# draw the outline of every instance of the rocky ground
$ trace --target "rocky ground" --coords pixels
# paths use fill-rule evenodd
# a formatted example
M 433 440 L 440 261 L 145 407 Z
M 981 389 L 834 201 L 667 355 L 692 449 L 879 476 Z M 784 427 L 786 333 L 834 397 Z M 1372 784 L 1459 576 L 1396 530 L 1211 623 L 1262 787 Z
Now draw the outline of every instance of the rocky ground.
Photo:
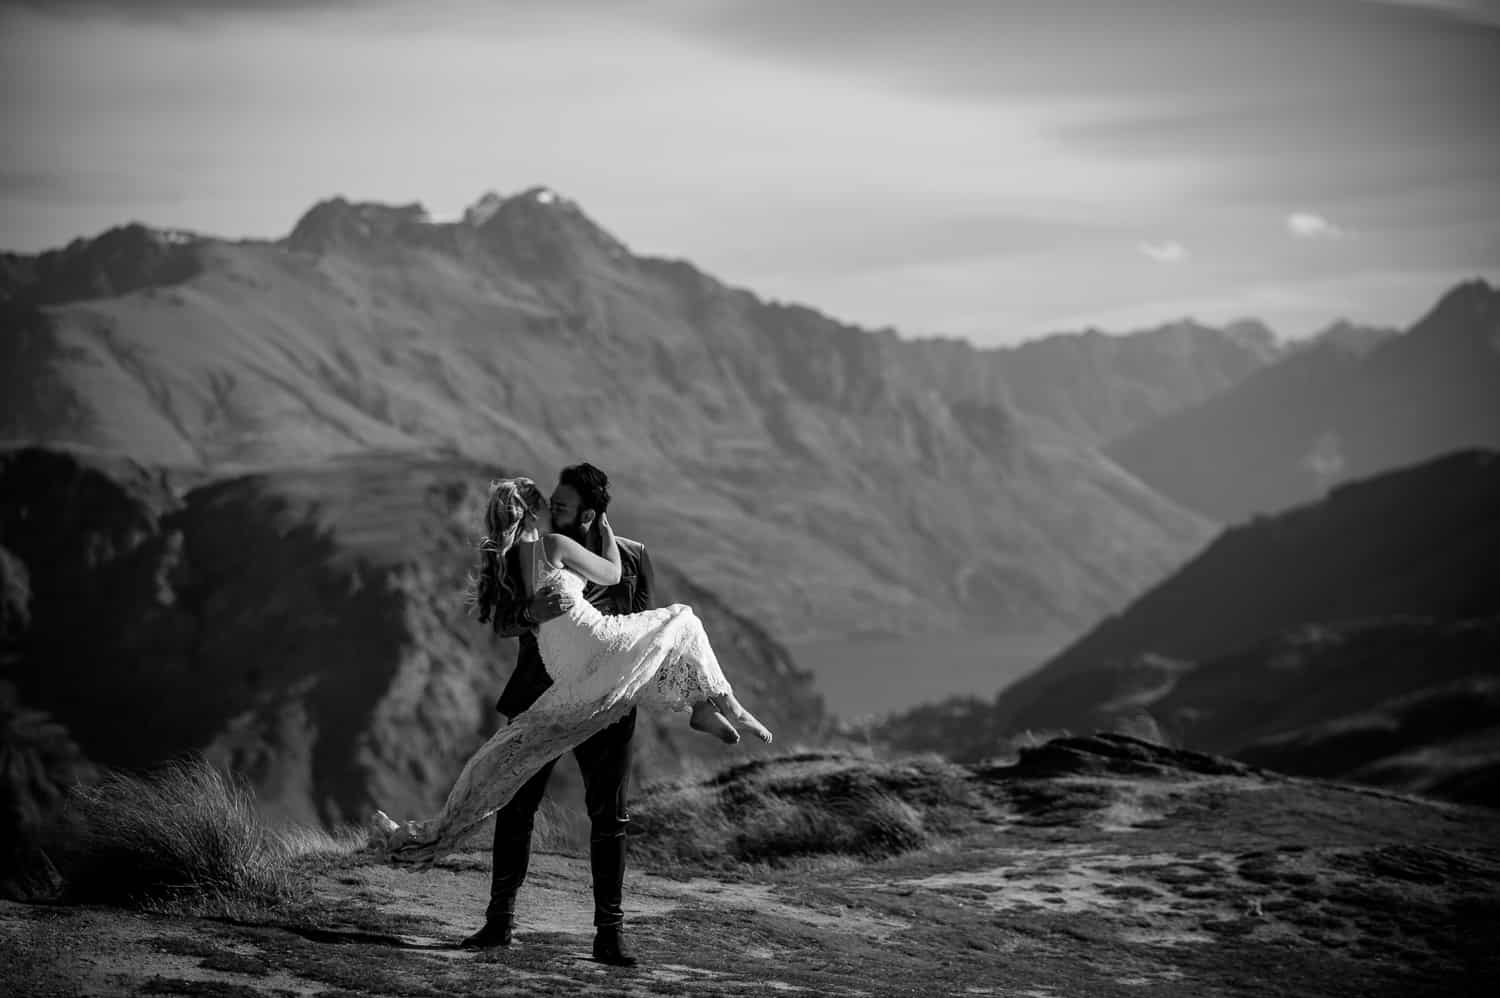
M 824 753 L 750 764 L 695 784 L 681 783 L 641 795 L 636 862 L 627 880 L 630 940 L 644 961 L 636 970 L 611 969 L 589 961 L 588 863 L 573 849 L 541 853 L 525 890 L 516 946 L 477 955 L 456 947 L 478 920 L 487 896 L 487 855 L 459 853 L 426 873 L 388 867 L 369 855 L 350 856 L 310 873 L 303 900 L 277 907 L 192 916 L 92 907 L 0 905 L 0 993 L 15 995 L 457 996 L 476 995 L 1012 995 L 1021 996 L 1456 995 L 1483 992 L 1500 977 L 1500 813 L 1342 785 L 1290 779 L 1223 760 L 1107 736 L 1050 742 L 1010 766 L 962 768 L 934 762 L 892 764 Z M 900 798 L 914 848 L 881 858 L 797 848 L 763 862 L 746 862 L 743 838 L 693 858 L 686 800 L 754 800 L 757 811 L 798 807 L 797 793 L 826 803 L 881 792 Z

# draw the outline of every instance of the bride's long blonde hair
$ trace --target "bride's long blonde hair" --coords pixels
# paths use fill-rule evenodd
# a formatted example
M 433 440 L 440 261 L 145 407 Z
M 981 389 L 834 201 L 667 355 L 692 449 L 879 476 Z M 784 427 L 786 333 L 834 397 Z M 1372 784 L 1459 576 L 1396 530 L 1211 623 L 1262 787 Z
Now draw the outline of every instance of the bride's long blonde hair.
M 547 501 L 536 484 L 531 478 L 515 477 L 490 482 L 489 496 L 484 515 L 485 534 L 479 539 L 477 575 L 470 575 L 466 599 L 467 606 L 477 608 L 480 622 L 488 622 L 502 600 L 511 600 L 516 595 L 504 569 L 504 559 L 528 521 L 533 521 Z

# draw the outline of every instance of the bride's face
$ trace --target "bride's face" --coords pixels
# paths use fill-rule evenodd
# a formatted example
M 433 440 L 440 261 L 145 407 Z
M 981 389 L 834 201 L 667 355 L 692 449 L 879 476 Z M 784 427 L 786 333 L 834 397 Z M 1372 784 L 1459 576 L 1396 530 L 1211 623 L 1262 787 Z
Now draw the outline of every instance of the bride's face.
M 544 503 L 532 515 L 532 522 L 539 533 L 545 534 L 553 532 L 552 521 L 547 505 Z

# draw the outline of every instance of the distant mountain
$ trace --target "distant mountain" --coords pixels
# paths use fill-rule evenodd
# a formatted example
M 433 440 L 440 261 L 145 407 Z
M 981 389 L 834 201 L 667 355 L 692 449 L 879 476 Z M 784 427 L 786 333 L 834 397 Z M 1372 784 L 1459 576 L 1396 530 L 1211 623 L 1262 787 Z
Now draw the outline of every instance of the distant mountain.
M 1358 325 L 1345 320 L 1338 320 L 1303 340 L 1295 341 L 1287 345 L 1287 353 L 1313 346 L 1334 345 L 1354 353 L 1363 354 L 1384 342 L 1400 334 L 1401 330 L 1393 328 Z
M 357 454 L 302 468 L 195 481 L 119 458 L 27 448 L 0 455 L 0 563 L 25 566 L 29 617 L 12 628 L 5 671 L 20 716 L 47 716 L 67 731 L 90 763 L 134 768 L 196 750 L 249 779 L 266 809 L 296 821 L 362 821 L 376 804 L 410 814 L 435 811 L 466 757 L 496 726 L 493 703 L 515 661 L 515 646 L 465 615 L 461 599 L 487 480 L 501 470 L 456 459 Z M 659 601 L 686 600 L 694 604 L 743 700 L 789 744 L 818 739 L 828 722 L 811 682 L 770 634 L 658 557 Z M 683 715 L 641 719 L 636 764 L 655 779 L 742 752 L 690 731 Z
M 1272 332 L 1261 323 L 1246 319 L 1218 329 L 1186 320 L 1121 335 L 1108 335 L 1092 329 L 1079 333 L 1061 333 L 1009 347 L 982 350 L 957 340 L 923 340 L 899 344 L 901 360 L 950 399 L 979 404 L 1003 402 L 1092 443 L 1103 443 L 1222 393 L 1279 358 L 1282 352 Z
M 1311 775 L 1366 777 L 1422 790 L 1465 778 L 1458 758 L 1478 754 L 1485 781 L 1500 776 L 1500 567 L 1500 453 L 1469 451 L 1336 488 L 1326 500 L 1232 528 L 1176 573 L 988 703 L 969 699 L 924 707 L 886 723 L 885 738 L 905 748 L 935 749 L 961 759 L 984 758 L 1021 732 L 1121 727 L 1148 731 L 1192 747 Z M 1424 753 L 1431 771 L 1418 780 L 1416 761 L 1396 765 L 1396 757 Z M 1422 712 L 1424 704 L 1445 704 L 1446 721 Z
M 1405 334 L 1390 337 L 1350 328 L 1335 328 L 1312 345 L 1251 376 L 1225 393 L 1148 425 L 1108 445 L 1106 453 L 1157 490 L 1206 515 L 1230 522 L 1316 498 L 1333 484 L 1431 458 L 1463 447 L 1500 447 L 1500 292 L 1481 280 L 1458 285 Z
M 1026 682 L 1033 682 L 1146 652 L 1192 659 L 1222 656 L 1292 626 L 1408 614 L 1458 620 L 1500 612 L 1500 453 L 1469 450 L 1336 488 L 1325 500 L 1229 528 L 1181 569 L 1062 651 Z M 1023 682 L 1008 693 L 1020 697 Z
M 487 195 L 456 222 L 433 222 L 420 206 L 324 201 L 308 211 L 284 241 L 236 243 L 121 230 L 40 258 L 8 258 L 0 344 L 0 440 L 87 448 L 160 466 L 226 473 L 290 467 L 360 453 L 446 454 L 550 476 L 562 464 L 591 459 L 615 477 L 619 523 L 745 614 L 789 640 L 859 631 L 905 633 L 952 628 L 1048 631 L 1077 626 L 1116 608 L 1206 540 L 1208 525 L 1123 472 L 1079 437 L 997 395 L 954 388 L 951 348 L 916 345 L 727 287 L 684 262 L 637 256 L 564 197 L 539 187 L 512 197 Z M 1252 364 L 1260 347 L 1221 348 L 1227 359 L 1204 362 L 1214 374 L 1129 409 L 1132 418 L 1195 395 Z M 134 266 L 116 244 L 184 263 Z M 1085 367 L 1116 348 L 1099 343 L 1081 352 Z M 1190 355 L 1198 333 L 1164 336 Z M 1116 416 L 1087 417 L 1105 433 Z
M 194 234 L 176 230 L 156 230 L 136 222 L 109 231 L 94 239 L 76 239 L 65 248 L 32 256 L 0 252 L 0 302 L 18 305 L 36 305 L 115 296 L 150 287 L 180 283 L 193 277 L 202 266 L 198 252 L 203 240 Z

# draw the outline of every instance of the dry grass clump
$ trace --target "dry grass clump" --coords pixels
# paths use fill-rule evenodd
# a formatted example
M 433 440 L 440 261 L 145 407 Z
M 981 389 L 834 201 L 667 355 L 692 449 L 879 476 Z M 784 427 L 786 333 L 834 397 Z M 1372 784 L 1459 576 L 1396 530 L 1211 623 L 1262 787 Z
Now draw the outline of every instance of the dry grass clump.
M 734 854 L 740 861 L 774 863 L 788 858 L 815 855 L 849 856 L 876 859 L 917 849 L 927 844 L 930 838 L 920 811 L 890 794 L 876 791 L 809 800 L 790 799 L 769 793 L 741 830 L 731 836 L 730 844 Z
M 205 898 L 256 905 L 274 905 L 295 896 L 300 872 L 312 858 L 348 855 L 365 846 L 366 833 L 352 828 L 334 832 L 305 828 L 274 830 L 266 826 L 257 811 L 252 791 L 199 758 L 167 764 L 144 774 L 112 772 L 93 785 L 76 787 L 70 794 L 50 852 L 62 876 L 65 900 L 154 906 Z
M 964 770 L 935 758 L 883 761 L 852 754 L 823 752 L 769 758 L 734 767 L 707 779 L 677 782 L 649 788 L 634 808 L 632 854 L 664 866 L 686 863 L 714 866 L 741 864 L 784 865 L 812 857 L 878 859 L 925 847 L 972 817 L 983 805 Z

